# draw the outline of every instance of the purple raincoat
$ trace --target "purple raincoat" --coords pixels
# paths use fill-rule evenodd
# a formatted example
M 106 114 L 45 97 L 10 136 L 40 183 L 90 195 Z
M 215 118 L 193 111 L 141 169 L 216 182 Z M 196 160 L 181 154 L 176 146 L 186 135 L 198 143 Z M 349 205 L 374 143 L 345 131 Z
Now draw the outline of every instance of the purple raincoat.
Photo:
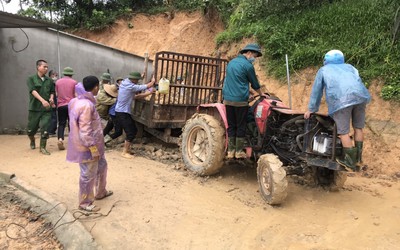
M 86 93 L 86 92 L 82 83 L 83 82 L 80 82 L 75 85 L 75 90 L 76 96 L 78 96 Z
M 104 138 L 99 115 L 95 107 L 95 98 L 91 92 L 87 92 L 83 90 L 83 94 L 78 88 L 77 97 L 72 99 L 68 105 L 69 115 L 70 132 L 68 138 L 67 162 L 81 163 L 85 161 L 92 160 L 92 156 L 89 149 L 90 146 L 97 146 L 100 157 L 104 155 Z
M 96 197 L 101 198 L 105 197 L 107 193 L 106 187 L 107 171 L 107 162 L 104 155 L 104 138 L 99 115 L 95 107 L 95 99 L 92 93 L 85 91 L 81 82 L 76 87 L 76 92 L 78 96 L 70 101 L 68 105 L 70 126 L 70 132 L 68 138 L 67 161 L 72 162 L 79 163 L 80 169 L 79 192 L 79 207 L 85 209 L 93 203 Z M 98 160 L 94 160 L 89 149 L 92 146 L 96 146 L 100 157 Z M 96 192 L 93 191 L 95 187 Z

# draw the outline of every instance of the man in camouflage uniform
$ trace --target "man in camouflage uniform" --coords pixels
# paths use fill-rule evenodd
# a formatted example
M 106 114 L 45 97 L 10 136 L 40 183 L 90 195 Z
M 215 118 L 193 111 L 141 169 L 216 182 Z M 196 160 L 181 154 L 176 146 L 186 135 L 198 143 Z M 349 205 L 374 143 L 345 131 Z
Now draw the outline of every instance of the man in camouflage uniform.
M 30 146 L 32 150 L 36 148 L 35 140 L 34 136 L 39 128 L 39 126 L 41 131 L 40 148 L 40 152 L 45 155 L 50 155 L 46 148 L 47 140 L 49 136 L 48 133 L 48 128 L 50 124 L 51 116 L 51 107 L 55 107 L 54 100 L 55 89 L 53 80 L 46 75 L 48 69 L 48 65 L 46 61 L 41 59 L 36 62 L 37 73 L 33 75 L 28 78 L 27 83 L 29 91 L 29 105 L 28 128 L 28 136 L 30 140 Z

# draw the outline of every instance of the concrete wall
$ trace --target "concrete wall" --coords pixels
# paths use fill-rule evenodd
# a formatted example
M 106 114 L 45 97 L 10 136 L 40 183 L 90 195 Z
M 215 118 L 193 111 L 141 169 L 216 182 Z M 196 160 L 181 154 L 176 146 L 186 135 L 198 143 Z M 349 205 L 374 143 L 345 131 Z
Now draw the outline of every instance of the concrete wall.
M 49 29 L 36 29 L 32 28 L 20 29 L 0 29 L 0 57 L 1 61 L 0 70 L 0 133 L 4 133 L 8 130 L 18 128 L 22 129 L 26 128 L 28 112 L 28 92 L 26 81 L 28 76 L 36 73 L 35 61 L 39 59 L 45 59 L 49 65 L 49 70 L 54 69 L 59 72 L 60 78 L 61 76 L 59 69 L 69 66 L 73 68 L 75 73 L 73 78 L 80 82 L 86 75 L 95 75 L 100 78 L 101 74 L 109 70 L 114 79 L 119 76 L 126 77 L 130 71 L 136 71 L 143 72 L 144 68 L 144 58 L 95 43 L 75 36 Z M 148 61 L 148 69 L 149 75 L 153 70 L 152 61 Z M 21 50 L 21 52 L 16 52 L 13 50 Z M 22 49 L 27 45 L 27 49 Z

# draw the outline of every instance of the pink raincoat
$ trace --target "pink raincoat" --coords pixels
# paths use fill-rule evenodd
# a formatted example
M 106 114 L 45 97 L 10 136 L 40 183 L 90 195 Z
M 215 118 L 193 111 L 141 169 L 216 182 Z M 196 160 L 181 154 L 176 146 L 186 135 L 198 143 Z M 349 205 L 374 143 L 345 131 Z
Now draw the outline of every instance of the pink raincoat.
M 76 93 L 79 95 L 70 101 L 68 105 L 70 126 L 70 132 L 68 138 L 67 161 L 72 162 L 79 163 L 80 167 L 79 194 L 79 206 L 84 208 L 94 203 L 95 197 L 100 198 L 104 197 L 107 193 L 106 187 L 107 169 L 107 163 L 104 154 L 104 138 L 99 115 L 95 107 L 95 99 L 92 93 L 84 91 L 83 86 L 78 84 Z M 96 146 L 100 157 L 98 160 L 94 160 L 89 149 L 92 146 Z M 93 192 L 96 186 L 96 194 Z
M 95 99 L 92 93 L 86 92 L 71 100 L 68 106 L 69 113 L 70 129 L 68 140 L 67 161 L 71 162 L 80 163 L 84 161 L 93 160 L 89 149 L 90 146 L 97 146 L 100 156 L 104 155 L 104 138 L 99 115 L 95 107 Z

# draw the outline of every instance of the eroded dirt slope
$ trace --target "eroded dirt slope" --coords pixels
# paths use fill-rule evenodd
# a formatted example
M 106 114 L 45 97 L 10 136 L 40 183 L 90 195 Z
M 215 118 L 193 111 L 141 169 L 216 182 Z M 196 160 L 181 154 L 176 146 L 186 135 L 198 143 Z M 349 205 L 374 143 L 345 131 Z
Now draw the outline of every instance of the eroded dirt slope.
M 131 20 L 119 20 L 111 27 L 101 32 L 87 32 L 83 31 L 77 32 L 75 34 L 88 39 L 125 51 L 141 56 L 148 52 L 151 59 L 156 52 L 165 50 L 170 51 L 207 56 L 215 54 L 215 45 L 214 38 L 219 32 L 223 31 L 224 27 L 217 17 L 210 16 L 205 16 L 199 12 L 187 13 L 178 12 L 173 14 L 169 13 L 162 14 L 155 16 L 140 14 L 135 15 Z

